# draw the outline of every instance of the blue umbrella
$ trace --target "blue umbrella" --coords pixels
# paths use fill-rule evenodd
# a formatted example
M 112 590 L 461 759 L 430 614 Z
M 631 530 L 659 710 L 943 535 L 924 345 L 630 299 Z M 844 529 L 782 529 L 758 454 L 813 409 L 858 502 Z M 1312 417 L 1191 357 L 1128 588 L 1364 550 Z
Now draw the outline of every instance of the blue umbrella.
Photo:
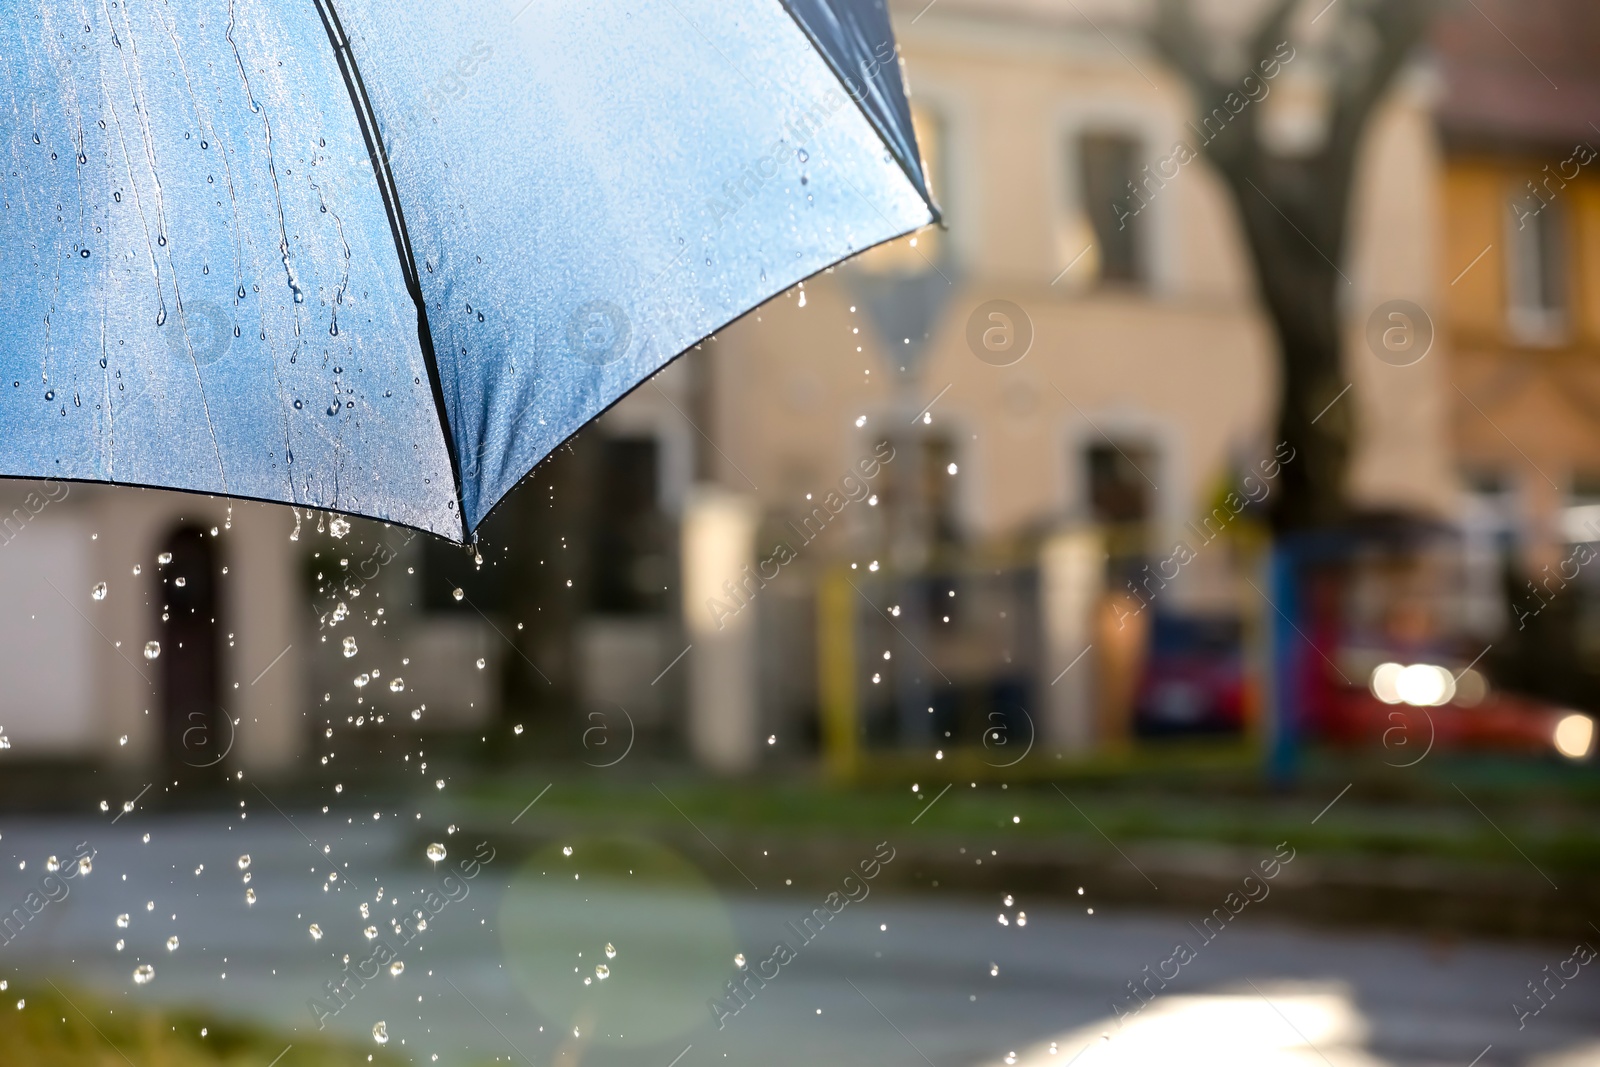
M 537 461 L 685 349 L 794 283 L 854 253 L 934 221 L 884 0 L 506 0 L 129 0 L 105 6 L 22 0 L 0 10 L 0 475 L 164 487 L 309 506 L 384 519 L 462 540 Z

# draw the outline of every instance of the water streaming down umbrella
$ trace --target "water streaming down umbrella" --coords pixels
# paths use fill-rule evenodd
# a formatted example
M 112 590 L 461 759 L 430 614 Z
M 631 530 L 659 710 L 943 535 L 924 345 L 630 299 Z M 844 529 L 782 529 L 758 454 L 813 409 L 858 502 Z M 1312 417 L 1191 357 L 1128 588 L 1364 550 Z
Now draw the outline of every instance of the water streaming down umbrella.
M 588 4 L 534 3 L 204 0 L 178 5 L 136 0 L 68 16 L 44 2 L 0 10 L 0 106 L 16 118 L 0 130 L 8 163 L 0 179 L 0 474 L 159 486 L 312 506 L 394 521 L 462 540 L 538 460 L 686 348 L 809 274 L 933 219 L 883 0 L 747 0 L 735 10 L 704 0 L 634 9 L 616 0 Z

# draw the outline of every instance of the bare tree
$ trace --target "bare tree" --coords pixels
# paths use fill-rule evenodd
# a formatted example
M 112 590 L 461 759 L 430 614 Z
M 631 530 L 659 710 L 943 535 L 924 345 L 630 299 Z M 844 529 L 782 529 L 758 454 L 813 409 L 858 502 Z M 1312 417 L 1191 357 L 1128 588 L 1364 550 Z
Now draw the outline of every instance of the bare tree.
M 1340 295 L 1349 282 L 1340 265 L 1346 249 L 1351 192 L 1362 135 L 1372 113 L 1429 24 L 1436 0 L 1336 0 L 1318 16 L 1338 19 L 1328 30 L 1326 136 L 1313 152 L 1291 156 L 1272 153 L 1260 134 L 1260 108 L 1239 106 L 1241 78 L 1220 76 L 1210 61 L 1219 51 L 1195 19 L 1192 0 L 1159 0 L 1151 35 L 1155 48 L 1187 81 L 1203 118 L 1220 112 L 1221 130 L 1203 153 L 1217 167 L 1232 194 L 1255 266 L 1262 298 L 1279 340 L 1281 383 L 1278 437 L 1296 449 L 1296 459 L 1285 466 L 1271 516 L 1279 531 L 1329 525 L 1347 514 L 1345 487 L 1355 410 L 1347 401 L 1328 407 L 1348 384 L 1341 367 Z M 1273 0 L 1244 45 L 1250 68 L 1258 74 L 1288 38 L 1300 0 Z

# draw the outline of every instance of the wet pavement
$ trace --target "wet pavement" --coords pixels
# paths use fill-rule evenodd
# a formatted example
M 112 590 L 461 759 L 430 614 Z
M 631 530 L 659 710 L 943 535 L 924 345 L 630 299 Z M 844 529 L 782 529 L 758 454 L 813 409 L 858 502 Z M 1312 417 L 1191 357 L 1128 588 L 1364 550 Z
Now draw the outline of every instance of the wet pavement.
M 770 1064 L 1001 1065 L 1012 1052 L 1022 1064 L 1328 1064 L 1579 1067 L 1600 1062 L 1600 973 L 1563 944 L 1441 942 L 1402 935 L 1309 929 L 1275 920 L 1269 899 L 1247 909 L 1208 942 L 1199 915 L 1122 911 L 1087 887 L 1080 907 L 940 894 L 892 895 L 857 877 L 834 898 L 768 885 L 736 895 L 714 889 L 689 861 L 652 842 L 580 839 L 516 863 L 460 835 L 439 834 L 447 858 L 430 861 L 412 811 L 281 812 L 257 802 L 242 817 L 125 815 L 85 819 L 7 819 L 0 831 L 0 909 L 13 912 L 0 970 L 18 989 L 50 980 L 103 1002 L 192 1007 L 203 1018 L 245 1020 L 282 1030 L 286 1044 L 319 1028 L 373 1046 L 376 1023 L 413 1062 L 632 1065 Z M 89 874 L 41 886 L 52 854 L 68 869 L 81 841 L 94 852 Z M 133 980 L 141 964 L 155 968 L 148 983 Z M 723 983 L 743 979 L 740 1000 Z

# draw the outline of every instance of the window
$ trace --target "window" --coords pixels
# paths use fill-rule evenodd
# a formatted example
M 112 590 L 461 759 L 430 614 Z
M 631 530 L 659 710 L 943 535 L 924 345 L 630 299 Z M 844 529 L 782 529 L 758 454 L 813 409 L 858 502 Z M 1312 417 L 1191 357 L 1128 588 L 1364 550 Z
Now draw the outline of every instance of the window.
M 1141 558 L 1148 548 L 1148 528 L 1152 513 L 1152 486 L 1146 474 L 1154 467 L 1154 453 L 1150 447 L 1125 441 L 1120 446 L 1110 443 L 1093 444 L 1085 450 L 1087 501 L 1091 517 L 1106 530 L 1110 555 L 1114 558 Z
M 669 579 L 667 560 L 668 523 L 657 504 L 659 455 L 657 441 L 647 438 L 604 438 L 596 485 L 594 525 L 590 535 L 590 577 L 594 608 L 604 614 L 631 614 L 658 613 L 666 606 L 665 586 Z
M 1079 146 L 1081 172 L 1082 210 L 1089 220 L 1099 255 L 1100 281 L 1111 284 L 1138 285 L 1144 281 L 1144 265 L 1140 244 L 1143 227 L 1138 219 L 1144 202 L 1133 197 L 1130 192 L 1138 177 L 1141 148 L 1138 140 L 1121 134 L 1089 133 L 1081 136 Z
M 1563 202 L 1557 199 L 1547 202 L 1516 193 L 1512 201 L 1508 240 L 1508 323 L 1511 333 L 1519 339 L 1536 343 L 1552 343 L 1560 340 L 1566 331 L 1569 290 L 1567 251 L 1567 216 Z

